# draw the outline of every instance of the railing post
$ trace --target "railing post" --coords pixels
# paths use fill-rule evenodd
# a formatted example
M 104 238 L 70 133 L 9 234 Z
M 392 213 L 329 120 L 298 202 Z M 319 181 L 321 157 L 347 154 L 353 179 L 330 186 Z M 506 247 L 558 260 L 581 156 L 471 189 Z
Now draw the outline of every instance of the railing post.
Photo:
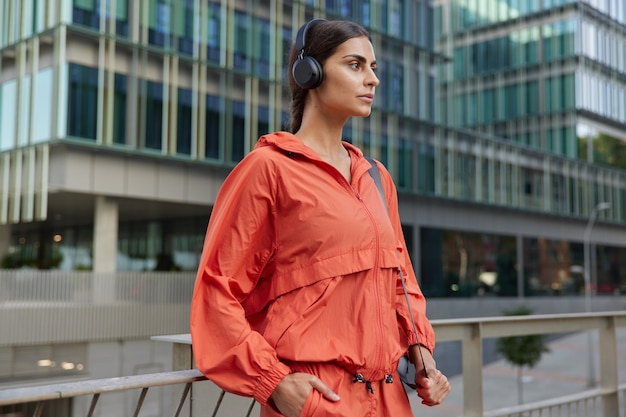
M 483 364 L 482 355 L 482 327 L 481 323 L 473 323 L 462 341 L 462 360 L 463 382 L 463 393 L 464 417 L 483 417 L 483 389 L 482 368 Z
M 619 416 L 618 386 L 617 342 L 615 316 L 606 316 L 606 325 L 598 328 L 599 336 L 600 372 L 600 386 L 603 392 L 602 399 L 603 415 L 608 416 Z
M 172 348 L 172 370 L 180 370 L 193 369 L 193 356 L 191 344 L 181 343 L 173 343 Z M 192 410 L 193 396 L 193 383 L 187 394 L 188 396 L 187 400 L 182 407 L 179 415 L 191 417 L 193 416 Z M 178 387 L 174 391 L 174 398 L 179 399 L 183 394 L 185 387 Z
M 151 339 L 155 341 L 162 341 L 172 343 L 172 369 L 173 371 L 194 369 L 194 363 L 190 334 L 178 334 L 177 335 L 153 336 Z M 188 396 L 180 411 L 180 416 L 184 416 L 193 417 L 193 384 L 186 396 Z M 184 385 L 173 388 L 173 404 L 177 405 L 185 390 L 185 386 Z

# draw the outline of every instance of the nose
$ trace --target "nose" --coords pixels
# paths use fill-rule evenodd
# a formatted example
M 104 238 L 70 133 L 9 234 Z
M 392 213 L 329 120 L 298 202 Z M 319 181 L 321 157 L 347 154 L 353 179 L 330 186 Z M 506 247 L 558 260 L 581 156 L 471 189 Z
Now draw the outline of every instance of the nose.
M 380 81 L 376 74 L 376 72 L 372 69 L 370 67 L 369 71 L 368 76 L 366 79 L 366 84 L 368 85 L 375 86 L 379 85 Z

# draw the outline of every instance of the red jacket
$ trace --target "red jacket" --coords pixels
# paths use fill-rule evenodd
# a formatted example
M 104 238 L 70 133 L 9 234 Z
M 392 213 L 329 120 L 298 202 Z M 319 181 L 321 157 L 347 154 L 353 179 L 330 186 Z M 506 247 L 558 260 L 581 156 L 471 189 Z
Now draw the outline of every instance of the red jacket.
M 406 248 L 399 219 L 396 190 L 389 173 L 378 163 L 389 209 L 388 214 L 369 171 L 370 166 L 360 150 L 348 143 L 343 143 L 351 158 L 352 184 L 292 134 L 281 132 L 261 137 L 256 146 L 232 171 L 221 188 L 210 218 L 191 305 L 191 334 L 196 367 L 225 391 L 254 398 L 264 405 L 280 380 L 289 372 L 288 362 L 334 362 L 352 374 L 361 373 L 366 380 L 377 381 L 391 373 L 409 345 L 418 342 L 413 333 L 398 270 L 400 264 L 406 278 L 420 342 L 432 351 L 435 343 L 434 333 L 425 313 L 425 300 L 418 286 Z

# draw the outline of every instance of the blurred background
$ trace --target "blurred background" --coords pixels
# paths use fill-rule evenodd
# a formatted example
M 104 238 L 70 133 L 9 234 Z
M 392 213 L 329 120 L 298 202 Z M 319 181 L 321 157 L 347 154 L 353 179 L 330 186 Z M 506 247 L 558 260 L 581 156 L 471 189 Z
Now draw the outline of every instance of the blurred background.
M 354 20 L 371 30 L 381 82 L 370 118 L 350 120 L 343 137 L 386 165 L 398 186 L 401 216 L 408 246 L 432 319 L 502 315 L 513 303 L 528 306 L 537 314 L 623 310 L 626 303 L 626 6 L 622 0 L 218 0 L 0 0 L 0 387 L 79 378 L 127 375 L 171 369 L 170 347 L 150 341 L 150 336 L 188 332 L 188 308 L 206 227 L 218 189 L 228 172 L 253 146 L 260 135 L 287 127 L 290 98 L 286 82 L 286 57 L 300 25 L 312 17 Z M 453 359 L 445 370 L 452 374 L 460 370 Z M 71 405 L 60 400 L 58 415 Z M 485 358 L 498 358 L 487 346 Z

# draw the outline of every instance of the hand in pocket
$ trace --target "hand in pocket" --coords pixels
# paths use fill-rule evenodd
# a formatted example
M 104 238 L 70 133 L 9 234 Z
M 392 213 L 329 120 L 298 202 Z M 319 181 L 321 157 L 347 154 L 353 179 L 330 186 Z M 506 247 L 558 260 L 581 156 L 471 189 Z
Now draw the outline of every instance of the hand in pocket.
M 297 372 L 285 376 L 275 389 L 270 398 L 273 402 L 278 411 L 286 417 L 299 417 L 302 411 L 307 398 L 312 390 L 316 390 L 325 398 L 330 401 L 337 401 L 341 398 L 334 392 L 317 377 L 310 374 Z

